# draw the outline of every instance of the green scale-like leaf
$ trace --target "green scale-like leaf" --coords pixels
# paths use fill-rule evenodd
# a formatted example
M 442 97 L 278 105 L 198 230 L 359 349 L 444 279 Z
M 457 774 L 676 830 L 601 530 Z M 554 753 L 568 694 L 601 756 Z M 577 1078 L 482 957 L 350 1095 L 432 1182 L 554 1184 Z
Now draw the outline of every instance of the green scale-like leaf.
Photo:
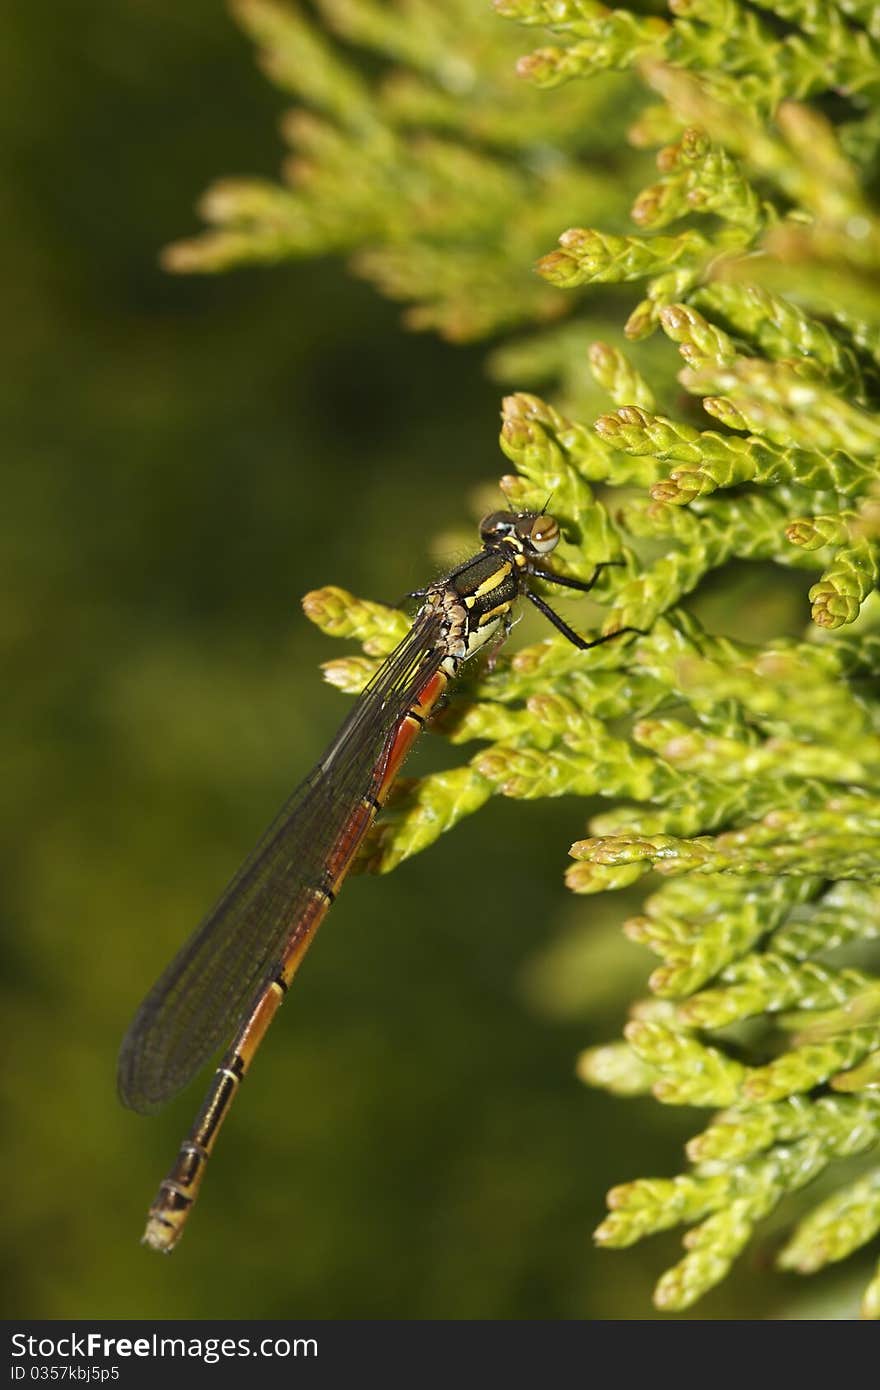
M 824 1197 L 793 1229 L 777 1262 L 804 1273 L 845 1257 L 880 1232 L 876 1167 L 833 1187 L 836 1160 L 871 1155 L 880 1141 L 880 750 L 878 556 L 880 533 L 880 212 L 872 200 L 880 141 L 880 20 L 866 0 L 676 0 L 666 17 L 583 0 L 496 0 L 495 10 L 463 0 L 322 0 L 300 13 L 272 0 L 238 0 L 235 13 L 256 42 L 264 71 L 299 104 L 282 122 L 290 151 L 281 182 L 224 180 L 203 201 L 209 231 L 168 251 L 172 268 L 204 271 L 336 251 L 386 294 L 407 304 L 407 323 L 459 340 L 523 330 L 494 348 L 491 369 L 511 387 L 502 407 L 501 449 L 515 471 L 501 481 L 511 508 L 552 508 L 564 536 L 552 562 L 559 572 L 584 579 L 610 559 L 574 626 L 608 634 L 638 628 L 590 652 L 554 636 L 464 668 L 433 728 L 463 752 L 456 767 L 398 785 L 362 852 L 361 866 L 384 872 L 477 810 L 492 796 L 605 798 L 609 805 L 576 840 L 566 882 L 577 895 L 621 889 L 651 876 L 648 898 L 623 931 L 655 956 L 650 999 L 635 1003 L 621 1039 L 581 1053 L 577 1075 L 618 1095 L 715 1110 L 687 1147 L 690 1170 L 615 1187 L 597 1240 L 612 1248 L 684 1223 L 686 1254 L 657 1284 L 658 1306 L 683 1310 L 724 1277 L 765 1216 L 821 1174 Z M 327 634 L 355 640 L 363 650 L 326 663 L 327 679 L 355 694 L 409 627 L 406 615 L 331 587 L 307 596 L 306 612 Z M 757 565 L 772 598 L 775 572 L 801 594 L 802 636 L 763 636 L 772 609 L 740 612 L 740 575 Z M 712 632 L 710 577 L 738 639 Z M 863 1315 L 880 1318 L 880 1273 L 867 1286 Z M 657 148 L 657 174 L 644 176 L 647 149 Z

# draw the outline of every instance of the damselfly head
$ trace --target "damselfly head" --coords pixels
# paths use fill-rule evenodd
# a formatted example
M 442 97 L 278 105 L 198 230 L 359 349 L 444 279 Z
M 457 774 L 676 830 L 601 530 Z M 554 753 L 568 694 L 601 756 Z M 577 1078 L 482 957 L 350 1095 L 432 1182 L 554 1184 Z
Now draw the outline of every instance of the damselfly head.
M 558 543 L 560 536 L 558 523 L 553 517 L 545 513 L 530 512 L 518 513 L 499 511 L 484 517 L 480 524 L 480 535 L 483 543 L 505 542 L 524 554 L 542 556 L 550 553 Z

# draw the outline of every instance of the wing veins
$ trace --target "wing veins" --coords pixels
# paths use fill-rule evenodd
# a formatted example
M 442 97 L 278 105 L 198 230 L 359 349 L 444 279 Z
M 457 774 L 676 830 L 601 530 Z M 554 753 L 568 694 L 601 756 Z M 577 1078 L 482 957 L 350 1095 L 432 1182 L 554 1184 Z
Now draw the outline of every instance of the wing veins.
M 438 614 L 421 612 L 409 632 L 375 673 L 320 761 L 300 783 L 206 917 L 176 955 L 142 1003 L 122 1043 L 117 1081 L 122 1102 L 143 1113 L 154 1110 L 185 1086 L 218 1047 L 239 1028 L 253 1001 L 276 972 L 285 944 L 329 852 L 345 828 L 358 796 L 371 794 L 382 752 L 401 718 L 444 658 L 438 643 L 441 621 Z

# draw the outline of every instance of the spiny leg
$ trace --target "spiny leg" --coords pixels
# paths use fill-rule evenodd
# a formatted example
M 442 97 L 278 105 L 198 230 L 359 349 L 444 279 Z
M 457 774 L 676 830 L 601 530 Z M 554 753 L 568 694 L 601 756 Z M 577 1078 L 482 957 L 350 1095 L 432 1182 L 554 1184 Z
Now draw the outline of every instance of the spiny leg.
M 423 599 L 427 597 L 433 585 L 406 592 L 392 607 L 401 608 L 409 599 Z M 473 556 L 459 565 L 444 577 L 444 583 L 448 583 L 473 565 Z M 611 561 L 606 563 L 620 564 L 624 561 Z M 580 587 L 580 582 L 575 582 L 577 587 Z
M 623 627 L 615 631 L 590 640 L 584 639 L 561 618 L 542 598 L 530 589 L 525 589 L 526 596 L 541 613 L 578 649 L 585 650 L 601 645 L 627 633 L 635 633 L 646 636 L 646 630 L 630 626 Z
M 627 562 L 621 558 L 598 562 L 589 580 L 585 581 L 579 579 L 542 570 L 530 565 L 527 569 L 527 573 L 535 578 L 539 578 L 549 583 L 586 593 L 592 590 L 603 570 L 608 567 L 619 566 L 624 566 Z
M 501 649 L 506 641 L 514 624 L 509 610 L 503 617 L 500 631 L 488 645 L 485 666 L 485 674 L 491 674 L 495 669 Z

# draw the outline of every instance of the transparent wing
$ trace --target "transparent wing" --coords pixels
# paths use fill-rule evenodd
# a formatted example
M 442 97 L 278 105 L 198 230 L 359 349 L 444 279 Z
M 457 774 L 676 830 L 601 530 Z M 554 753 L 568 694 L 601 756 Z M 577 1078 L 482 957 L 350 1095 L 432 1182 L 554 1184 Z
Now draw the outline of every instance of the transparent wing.
M 398 723 L 443 660 L 439 640 L 441 620 L 435 613 L 419 614 L 408 634 L 378 669 L 319 763 L 298 786 L 212 910 L 174 958 L 141 1005 L 123 1041 L 118 1065 L 118 1088 L 123 1103 L 140 1112 L 154 1111 L 191 1080 L 211 1055 L 236 1031 L 257 994 L 276 975 L 285 944 L 314 885 L 321 883 L 323 868 L 362 796 L 374 794 L 382 774 L 385 752 Z

